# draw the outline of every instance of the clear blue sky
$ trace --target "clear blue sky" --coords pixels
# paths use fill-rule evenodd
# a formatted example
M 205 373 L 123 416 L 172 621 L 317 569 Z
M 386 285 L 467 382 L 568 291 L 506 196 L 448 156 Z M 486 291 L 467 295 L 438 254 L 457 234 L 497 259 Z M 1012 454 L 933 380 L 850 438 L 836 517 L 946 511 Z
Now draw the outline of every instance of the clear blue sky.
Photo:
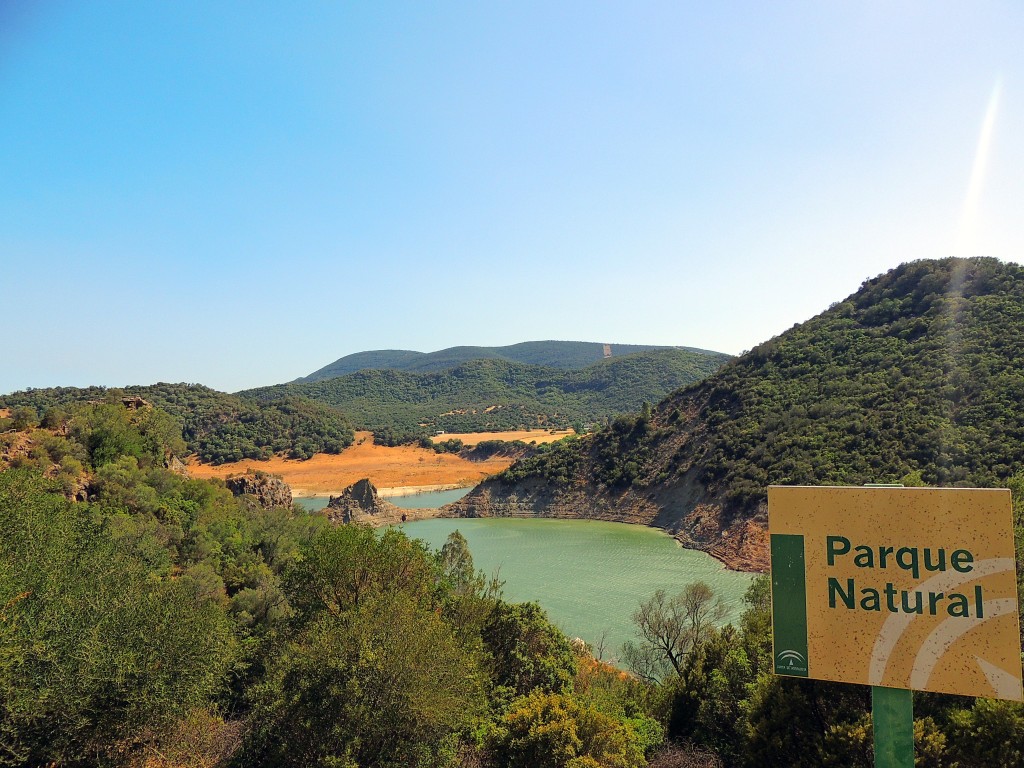
M 580 3 L 105 2 L 101 0 L 0 0 L 0 393 L 28 387 L 191 381 L 227 390 L 291 380 L 348 353 L 375 348 L 433 349 L 548 339 L 691 345 L 738 353 L 810 317 L 857 289 L 861 282 L 910 259 L 983 254 L 1015 262 L 1024 258 L 1024 5 L 1019 2 Z

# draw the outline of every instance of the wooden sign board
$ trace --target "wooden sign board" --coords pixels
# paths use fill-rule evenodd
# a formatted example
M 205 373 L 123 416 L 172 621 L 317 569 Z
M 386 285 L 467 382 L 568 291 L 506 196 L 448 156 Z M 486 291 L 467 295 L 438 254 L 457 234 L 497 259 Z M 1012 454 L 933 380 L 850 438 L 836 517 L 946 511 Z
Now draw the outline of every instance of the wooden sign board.
M 772 487 L 768 490 L 772 580 L 773 636 L 776 674 L 888 687 L 1022 701 L 1021 652 L 1011 502 L 1009 490 L 860 487 Z

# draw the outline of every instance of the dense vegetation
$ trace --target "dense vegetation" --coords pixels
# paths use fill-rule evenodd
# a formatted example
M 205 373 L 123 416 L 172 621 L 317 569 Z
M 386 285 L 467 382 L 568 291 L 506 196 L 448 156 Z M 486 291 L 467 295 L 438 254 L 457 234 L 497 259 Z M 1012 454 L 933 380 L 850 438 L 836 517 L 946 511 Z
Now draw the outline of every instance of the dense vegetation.
M 661 768 L 770 765 L 867 767 L 873 764 L 868 689 L 772 675 L 767 578 L 753 582 L 739 627 L 715 628 L 715 595 L 698 583 L 674 597 L 660 593 L 636 609 L 637 642 L 625 655 L 638 675 L 626 677 L 568 641 L 535 604 L 510 604 L 500 598 L 500 584 L 475 571 L 465 540 L 455 532 L 438 553 L 394 530 L 379 533 L 361 526 L 329 527 L 324 518 L 294 509 L 265 509 L 231 496 L 221 485 L 174 476 L 152 460 L 105 450 L 106 464 L 86 469 L 97 477 L 89 504 L 68 502 L 31 461 L 0 475 L 0 765 L 154 766 L 304 766 L 474 768 Z M 1001 768 L 1024 760 L 1024 707 L 1015 703 L 918 694 L 915 698 L 915 737 L 919 766 Z M 85 461 L 87 446 L 71 441 Z
M 459 346 L 429 353 L 402 350 L 379 350 L 356 353 L 344 357 L 307 376 L 296 380 L 298 382 L 310 382 L 333 378 L 371 369 L 382 370 L 387 369 L 418 373 L 439 372 L 475 360 L 488 359 L 573 370 L 586 367 L 604 359 L 604 345 L 599 343 L 559 341 L 537 341 L 499 347 Z M 616 357 L 667 348 L 647 345 L 616 345 L 611 345 L 612 356 Z M 719 354 L 688 347 L 675 347 L 691 352 L 715 355 Z
M 183 444 L 174 418 L 156 408 L 127 409 L 117 402 L 74 405 L 65 423 L 51 430 L 24 425 L 3 435 L 8 466 L 0 477 L 0 765 L 446 766 L 475 765 L 569 765 L 641 766 L 662 740 L 662 729 L 643 703 L 647 695 L 610 669 L 592 665 L 535 606 L 506 603 L 499 584 L 476 571 L 463 538 L 455 533 L 438 553 L 394 530 L 379 533 L 361 526 L 331 527 L 323 517 L 292 508 L 263 508 L 247 497 L 236 498 L 220 483 L 189 479 L 164 468 L 165 457 Z M 71 502 L 60 476 L 70 472 L 86 486 L 88 502 Z M 581 672 L 587 672 L 589 690 L 576 690 Z
M 332 379 L 251 390 L 240 394 L 260 400 L 296 395 L 332 405 L 345 412 L 357 427 L 373 431 L 381 443 L 403 442 L 441 430 L 455 432 L 542 428 L 582 427 L 612 418 L 615 414 L 639 408 L 644 401 L 656 401 L 675 388 L 705 378 L 727 359 L 724 355 L 699 353 L 675 349 L 662 349 L 599 362 L 582 369 L 570 371 L 491 359 L 474 360 L 440 372 L 421 374 L 389 370 L 368 370 Z
M 701 461 L 703 481 L 741 502 L 761 498 L 766 483 L 840 483 L 893 482 L 917 472 L 927 485 L 990 486 L 1004 482 L 1024 461 L 1024 268 L 990 259 L 947 259 L 910 263 L 866 283 L 860 291 L 819 316 L 758 347 L 719 374 L 704 390 L 699 418 L 706 424 L 709 439 Z
M 647 493 L 696 481 L 704 490 L 703 500 L 717 500 L 736 511 L 754 511 L 769 484 L 857 484 L 906 480 L 931 485 L 991 486 L 1004 483 L 1024 462 L 1024 268 L 985 258 L 911 262 L 866 283 L 858 292 L 818 316 L 753 349 L 702 382 L 669 396 L 653 410 L 618 418 L 594 436 L 509 469 L 504 478 L 509 484 L 536 477 L 562 489 L 582 483 L 613 494 L 632 489 Z
M 254 400 L 219 392 L 200 385 L 162 383 L 149 386 L 132 386 L 121 389 L 63 387 L 22 391 L 0 397 L 0 406 L 32 409 L 27 418 L 59 420 L 71 405 L 90 401 L 120 403 L 122 397 L 140 397 L 174 417 L 180 425 L 188 450 L 208 462 L 219 463 L 249 459 L 265 459 L 276 453 L 283 453 L 292 458 L 308 458 L 318 452 L 337 453 L 353 442 L 352 428 L 342 414 L 330 406 L 295 395 L 285 395 Z

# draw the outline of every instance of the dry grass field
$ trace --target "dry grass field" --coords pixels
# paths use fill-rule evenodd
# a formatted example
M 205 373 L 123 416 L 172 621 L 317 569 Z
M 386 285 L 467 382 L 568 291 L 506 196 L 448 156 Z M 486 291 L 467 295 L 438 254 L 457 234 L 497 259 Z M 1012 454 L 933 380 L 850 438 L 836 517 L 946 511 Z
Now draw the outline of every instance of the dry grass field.
M 512 463 L 510 459 L 497 457 L 481 462 L 471 462 L 452 454 L 436 454 L 432 451 L 415 446 L 388 447 L 375 445 L 370 432 L 357 432 L 355 443 L 339 455 L 319 454 L 308 460 L 302 461 L 276 457 L 268 461 L 249 460 L 216 466 L 198 463 L 194 458 L 188 464 L 189 473 L 198 478 L 224 477 L 245 473 L 249 468 L 282 476 L 297 496 L 306 496 L 335 494 L 360 479 L 367 478 L 379 489 L 396 492 L 400 489 L 414 488 L 420 490 L 436 487 L 458 487 L 474 485 L 487 476 L 504 470 Z M 548 442 L 564 436 L 540 431 L 437 436 L 438 441 L 455 437 L 471 444 L 487 439 L 518 439 Z
M 483 441 L 492 440 L 514 441 L 518 440 L 528 443 L 535 442 L 539 444 L 552 442 L 574 434 L 574 430 L 534 430 L 495 432 L 457 433 L 444 433 L 433 437 L 434 442 L 438 442 L 453 439 L 458 439 L 468 446 L 474 446 Z

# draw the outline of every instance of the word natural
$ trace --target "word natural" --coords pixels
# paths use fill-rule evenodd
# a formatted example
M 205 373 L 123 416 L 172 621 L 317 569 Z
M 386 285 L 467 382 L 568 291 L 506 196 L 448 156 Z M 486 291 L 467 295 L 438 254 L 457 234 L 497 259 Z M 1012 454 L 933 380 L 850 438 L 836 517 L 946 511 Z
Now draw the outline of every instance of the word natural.
M 983 591 L 980 585 L 974 587 L 972 596 L 955 592 L 927 591 L 901 589 L 888 580 L 880 590 L 869 586 L 858 587 L 854 578 L 840 579 L 828 576 L 829 607 L 834 609 L 841 603 L 846 609 L 898 613 L 936 615 L 943 611 L 953 617 L 984 619 Z M 966 549 L 956 549 L 948 555 L 944 548 L 931 548 L 852 545 L 848 538 L 841 536 L 827 536 L 826 541 L 827 566 L 833 567 L 851 556 L 854 567 L 875 570 L 898 569 L 910 573 L 915 580 L 920 579 L 922 572 L 943 572 L 950 570 L 965 574 L 974 570 L 974 555 Z

